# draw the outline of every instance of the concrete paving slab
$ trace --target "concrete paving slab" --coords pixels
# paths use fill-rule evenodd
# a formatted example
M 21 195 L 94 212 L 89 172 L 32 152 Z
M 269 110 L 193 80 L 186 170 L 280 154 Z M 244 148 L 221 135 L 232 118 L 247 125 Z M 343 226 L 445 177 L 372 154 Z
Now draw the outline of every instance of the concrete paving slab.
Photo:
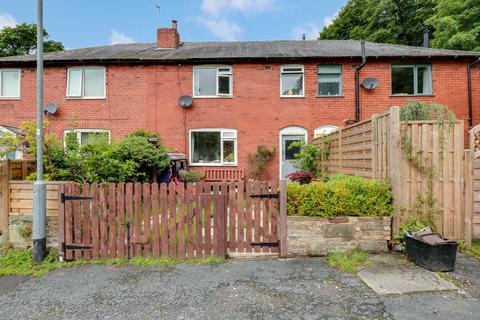
M 385 295 L 390 294 L 402 294 L 420 292 L 430 292 L 452 290 L 458 289 L 455 285 L 441 278 L 435 273 L 422 268 L 408 261 L 402 256 L 393 254 L 391 255 L 379 255 L 371 257 L 370 265 L 366 267 L 358 273 L 359 278 L 363 281 L 373 290 L 377 293 Z

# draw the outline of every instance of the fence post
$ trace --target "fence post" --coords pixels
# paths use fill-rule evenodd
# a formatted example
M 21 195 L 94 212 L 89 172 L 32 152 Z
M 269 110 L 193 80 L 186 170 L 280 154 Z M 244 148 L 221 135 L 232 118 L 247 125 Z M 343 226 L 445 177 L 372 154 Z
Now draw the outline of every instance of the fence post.
M 392 234 L 399 231 L 399 227 L 400 209 L 401 205 L 400 200 L 401 178 L 399 172 L 401 152 L 400 137 L 400 112 L 399 107 L 395 106 L 390 109 L 389 120 L 389 135 L 388 139 L 389 167 L 389 172 L 393 196 L 394 214 L 392 225 Z
M 473 155 L 471 150 L 466 149 L 464 152 L 464 195 L 464 239 L 467 249 L 471 248 L 472 237 L 473 203 L 473 180 L 472 159 Z
M 375 113 L 371 118 L 371 131 L 372 151 L 372 178 L 374 179 L 378 179 L 377 167 L 378 151 L 378 145 L 377 128 L 378 124 L 375 120 L 377 116 Z
M 9 210 L 9 169 L 8 164 L 9 164 L 8 160 L 1 160 L 0 163 L 0 231 L 3 233 L 8 230 Z
M 339 172 L 343 172 L 343 162 L 342 139 L 342 128 L 340 128 L 339 131 L 339 150 Z
M 59 185 L 58 200 L 58 250 L 60 262 L 65 260 L 65 246 L 64 248 L 65 242 L 65 203 L 63 200 L 62 202 L 65 191 L 65 187 L 63 183 Z
M 285 257 L 288 255 L 287 238 L 287 199 L 286 180 L 281 178 L 279 185 L 280 189 L 279 202 L 279 214 L 277 228 L 277 232 L 279 240 L 279 253 L 280 257 Z

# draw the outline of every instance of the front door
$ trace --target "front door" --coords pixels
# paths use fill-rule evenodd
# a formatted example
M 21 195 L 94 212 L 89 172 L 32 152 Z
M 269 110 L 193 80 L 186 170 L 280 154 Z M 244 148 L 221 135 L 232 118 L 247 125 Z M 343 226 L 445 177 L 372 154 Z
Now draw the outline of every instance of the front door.
M 282 152 L 281 157 L 281 174 L 283 179 L 289 174 L 296 171 L 295 164 L 297 160 L 294 155 L 300 152 L 300 146 L 292 146 L 293 143 L 298 141 L 305 142 L 305 135 L 281 135 L 281 144 L 282 142 L 281 148 Z

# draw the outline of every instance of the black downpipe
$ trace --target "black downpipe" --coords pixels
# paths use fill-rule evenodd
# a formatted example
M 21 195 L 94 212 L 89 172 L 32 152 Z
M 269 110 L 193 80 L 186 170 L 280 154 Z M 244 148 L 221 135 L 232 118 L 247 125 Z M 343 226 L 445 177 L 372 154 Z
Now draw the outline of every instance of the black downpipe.
M 367 62 L 366 59 L 365 46 L 365 42 L 361 40 L 361 48 L 362 62 L 361 64 L 356 66 L 355 69 L 355 104 L 356 102 L 355 111 L 355 122 L 359 122 L 360 120 L 360 70 L 365 66 Z
M 480 58 L 474 62 L 469 64 L 467 68 L 468 72 L 467 71 L 468 83 L 468 93 L 469 113 L 469 128 L 470 130 L 473 126 L 473 106 L 472 87 L 472 81 L 471 79 L 472 67 L 476 64 L 480 63 Z

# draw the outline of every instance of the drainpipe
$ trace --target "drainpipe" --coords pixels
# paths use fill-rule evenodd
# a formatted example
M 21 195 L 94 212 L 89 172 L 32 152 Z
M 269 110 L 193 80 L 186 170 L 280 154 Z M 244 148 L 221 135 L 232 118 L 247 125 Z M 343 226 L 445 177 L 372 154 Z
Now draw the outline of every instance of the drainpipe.
M 477 64 L 480 63 L 480 58 L 479 58 L 474 62 L 470 63 L 467 68 L 468 88 L 468 93 L 469 113 L 469 128 L 470 130 L 473 126 L 473 106 L 472 87 L 472 83 L 471 79 L 472 67 Z
M 355 122 L 359 122 L 360 120 L 360 70 L 365 66 L 367 62 L 366 60 L 365 45 L 365 41 L 361 41 L 361 48 L 362 62 L 361 64 L 356 66 L 355 69 L 355 99 L 356 104 L 355 111 Z

